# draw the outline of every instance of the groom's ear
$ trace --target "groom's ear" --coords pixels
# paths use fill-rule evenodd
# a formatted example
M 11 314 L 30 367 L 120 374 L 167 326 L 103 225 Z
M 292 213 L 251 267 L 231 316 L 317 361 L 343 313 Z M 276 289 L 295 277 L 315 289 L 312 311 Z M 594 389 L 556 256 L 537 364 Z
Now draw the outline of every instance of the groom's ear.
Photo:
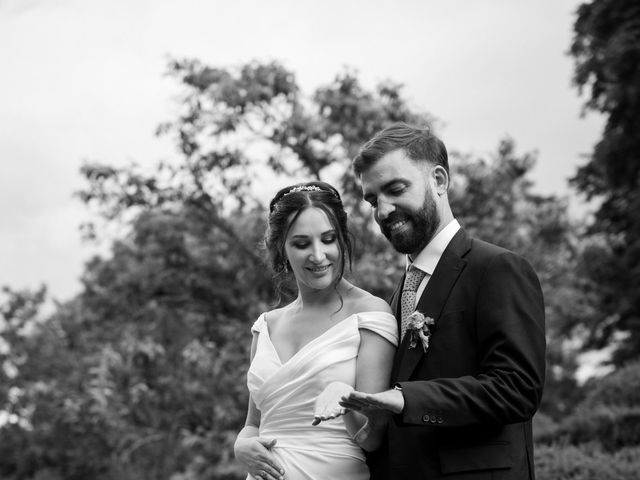
M 436 192 L 439 196 L 447 193 L 449 186 L 450 178 L 449 180 L 449 175 L 444 167 L 440 165 L 436 165 L 433 169 L 431 173 L 435 181 L 436 188 Z

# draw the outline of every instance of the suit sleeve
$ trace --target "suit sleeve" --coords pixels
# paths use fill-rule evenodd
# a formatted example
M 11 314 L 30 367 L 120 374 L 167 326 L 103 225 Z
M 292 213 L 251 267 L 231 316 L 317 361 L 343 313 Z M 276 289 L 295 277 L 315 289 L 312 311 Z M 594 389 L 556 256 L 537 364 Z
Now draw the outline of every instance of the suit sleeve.
M 490 259 L 477 289 L 475 316 L 478 367 L 472 374 L 455 378 L 437 378 L 433 380 L 400 382 L 406 403 L 400 419 L 405 423 L 425 425 L 425 418 L 437 418 L 437 422 L 428 425 L 453 426 L 504 424 L 528 421 L 537 410 L 541 399 L 545 374 L 545 346 L 544 303 L 538 278 L 530 265 L 522 258 L 510 252 L 504 252 Z

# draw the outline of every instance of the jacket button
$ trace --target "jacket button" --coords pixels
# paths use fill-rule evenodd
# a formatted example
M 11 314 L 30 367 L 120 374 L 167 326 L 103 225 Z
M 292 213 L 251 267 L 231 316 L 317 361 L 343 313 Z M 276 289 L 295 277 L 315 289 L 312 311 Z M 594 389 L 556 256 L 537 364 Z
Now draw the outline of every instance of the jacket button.
M 422 418 L 423 422 L 428 423 L 430 420 L 430 416 L 428 414 L 424 414 Z
M 442 422 L 443 424 L 443 418 L 441 416 L 437 416 L 437 423 L 441 424 Z

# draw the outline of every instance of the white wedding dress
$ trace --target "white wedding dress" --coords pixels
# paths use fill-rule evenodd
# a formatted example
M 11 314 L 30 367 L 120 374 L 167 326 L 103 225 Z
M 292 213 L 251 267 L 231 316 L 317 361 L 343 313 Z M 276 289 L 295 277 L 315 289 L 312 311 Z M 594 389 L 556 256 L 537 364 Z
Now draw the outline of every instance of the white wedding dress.
M 330 382 L 339 381 L 355 387 L 356 369 L 356 358 L 360 342 L 359 329 L 366 329 L 377 333 L 395 346 L 398 342 L 397 323 L 393 315 L 385 312 L 363 312 L 347 317 L 307 344 L 290 359 L 282 363 L 270 339 L 264 313 L 253 325 L 252 331 L 259 333 L 256 351 L 247 375 L 247 385 L 254 401 L 261 414 L 259 432 L 261 436 L 276 439 L 277 443 L 271 450 L 284 468 L 286 480 L 304 480 L 336 479 L 365 480 L 369 478 L 369 473 L 362 450 L 350 437 L 341 417 L 312 426 L 315 399 Z

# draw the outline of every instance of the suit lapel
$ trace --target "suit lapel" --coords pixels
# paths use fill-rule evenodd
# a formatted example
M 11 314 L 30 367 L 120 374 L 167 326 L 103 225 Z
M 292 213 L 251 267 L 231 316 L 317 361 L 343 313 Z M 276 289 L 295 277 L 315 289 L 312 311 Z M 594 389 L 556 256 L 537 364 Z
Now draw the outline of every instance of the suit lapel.
M 417 304 L 416 309 L 425 315 L 436 320 L 436 325 L 451 291 L 467 262 L 462 257 L 471 249 L 471 241 L 466 235 L 463 229 L 460 229 L 453 238 L 443 253 L 424 291 Z M 396 354 L 394 365 L 393 377 L 398 381 L 407 381 L 424 353 L 419 345 L 412 349 L 408 349 L 409 339 L 407 334 Z
M 406 276 L 406 272 L 405 272 L 394 293 L 391 299 L 390 306 L 393 313 L 397 321 L 398 335 L 400 335 L 401 329 L 401 309 L 400 302 L 401 294 L 404 282 Z M 395 352 L 395 356 L 392 368 L 391 379 L 396 378 L 398 369 L 402 355 L 403 349 L 401 345 L 399 345 Z
M 390 305 L 392 312 L 396 317 L 396 319 L 400 318 L 401 313 L 400 312 L 400 300 L 402 288 L 406 274 L 405 274 L 397 286 L 391 298 Z M 398 324 L 400 321 L 398 320 Z

